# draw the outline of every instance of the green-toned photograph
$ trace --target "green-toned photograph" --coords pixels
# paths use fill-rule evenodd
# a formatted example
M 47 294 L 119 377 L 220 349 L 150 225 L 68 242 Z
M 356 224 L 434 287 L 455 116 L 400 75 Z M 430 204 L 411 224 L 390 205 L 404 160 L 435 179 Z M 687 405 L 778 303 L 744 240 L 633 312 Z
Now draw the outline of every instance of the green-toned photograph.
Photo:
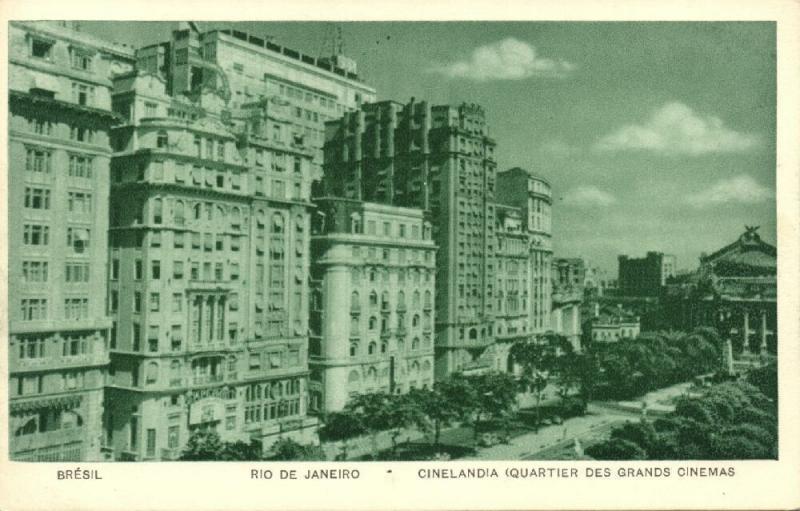
M 708 460 L 777 459 L 776 26 L 774 22 L 249 22 L 13 21 L 8 24 L 8 185 L 9 443 L 11 460 L 35 462 L 147 461 Z

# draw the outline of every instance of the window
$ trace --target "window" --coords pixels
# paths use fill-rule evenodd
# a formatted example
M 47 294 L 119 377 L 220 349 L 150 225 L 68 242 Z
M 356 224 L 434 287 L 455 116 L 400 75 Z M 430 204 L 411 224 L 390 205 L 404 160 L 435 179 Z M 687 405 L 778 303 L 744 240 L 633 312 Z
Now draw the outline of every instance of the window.
M 172 311 L 175 312 L 182 312 L 183 296 L 181 293 L 174 293 L 173 296 L 173 302 Z
M 142 301 L 142 297 L 141 292 L 137 291 L 135 292 L 134 293 L 134 312 L 136 313 L 140 313 L 141 311 Z
M 48 278 L 48 263 L 41 261 L 23 261 L 22 265 L 23 271 L 23 280 L 26 282 L 47 282 Z
M 25 190 L 24 207 L 32 209 L 50 209 L 50 190 L 41 188 L 26 187 Z
M 94 102 L 94 87 L 90 85 L 74 82 L 72 84 L 72 98 L 75 103 L 85 106 L 91 106 Z M 83 141 L 89 142 L 92 140 L 80 140 Z
M 72 48 L 71 53 L 71 66 L 75 69 L 86 71 L 90 71 L 92 66 L 92 57 L 90 52 L 82 50 L 76 48 Z
M 84 283 L 89 282 L 89 263 L 80 263 L 68 262 L 65 266 L 65 281 L 68 283 Z
M 48 306 L 47 299 L 42 298 L 21 299 L 22 311 L 22 319 L 25 321 L 34 321 L 47 319 L 48 313 Z
M 168 136 L 166 131 L 159 131 L 157 134 L 157 148 L 167 148 L 169 144 L 168 141 Z
M 156 117 L 157 113 L 157 104 L 152 102 L 145 102 L 144 105 L 144 111 L 145 117 Z M 159 137 L 161 133 L 162 132 L 159 132 Z
M 184 266 L 183 261 L 173 261 L 173 278 L 177 280 L 183 279 L 184 273 Z
M 143 264 L 141 259 L 136 259 L 134 265 L 134 280 L 142 280 L 143 274 Z
M 111 290 L 109 297 L 109 312 L 116 313 L 118 309 L 119 299 L 119 294 L 117 290 Z
M 52 41 L 37 38 L 33 38 L 31 46 L 31 56 L 37 58 L 49 60 L 51 57 L 51 51 L 54 44 Z
M 75 253 L 83 253 L 90 245 L 90 231 L 89 229 L 73 227 L 67 227 L 67 247 L 73 249 Z
M 80 320 L 88 318 L 88 298 L 69 298 L 65 300 L 64 310 L 65 319 L 72 320 Z
M 68 175 L 72 177 L 91 178 L 92 176 L 92 172 L 93 158 L 86 156 L 74 155 L 70 155 L 69 160 Z
M 49 226 L 33 224 L 25 224 L 23 231 L 23 240 L 25 245 L 43 246 L 49 244 Z
M 51 151 L 39 148 L 28 148 L 26 151 L 26 171 L 42 173 L 51 173 Z
M 92 196 L 90 193 L 78 192 L 68 192 L 68 211 L 84 214 L 90 214 L 92 211 Z
M 110 279 L 113 280 L 117 280 L 119 277 L 120 263 L 119 259 L 113 258 L 111 264 L 111 274 Z
M 44 351 L 45 343 L 45 338 L 37 336 L 35 337 L 20 337 L 17 341 L 19 348 L 19 358 L 23 359 L 44 358 L 45 355 Z

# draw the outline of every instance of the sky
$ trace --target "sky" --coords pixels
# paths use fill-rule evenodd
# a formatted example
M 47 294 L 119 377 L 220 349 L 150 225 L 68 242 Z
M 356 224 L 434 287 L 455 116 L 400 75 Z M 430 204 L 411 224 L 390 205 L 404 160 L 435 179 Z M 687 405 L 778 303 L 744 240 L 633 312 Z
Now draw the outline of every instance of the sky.
M 337 25 L 342 28 L 344 53 L 358 61 L 359 75 L 377 90 L 379 100 L 425 99 L 435 104 L 473 102 L 485 106 L 491 135 L 497 140 L 498 169 L 522 166 L 549 180 L 554 188 L 553 239 L 555 257 L 582 257 L 616 275 L 618 254 L 642 256 L 651 249 L 677 255 L 679 268 L 696 269 L 701 252 L 710 253 L 735 240 L 747 225 L 760 225 L 763 240 L 776 243 L 775 167 L 775 111 L 776 107 L 775 24 L 768 22 L 356 22 L 334 24 L 318 22 L 201 22 L 201 29 L 228 27 L 275 38 L 276 42 L 312 55 L 331 54 L 331 37 Z M 83 31 L 138 47 L 167 39 L 176 22 L 82 22 Z

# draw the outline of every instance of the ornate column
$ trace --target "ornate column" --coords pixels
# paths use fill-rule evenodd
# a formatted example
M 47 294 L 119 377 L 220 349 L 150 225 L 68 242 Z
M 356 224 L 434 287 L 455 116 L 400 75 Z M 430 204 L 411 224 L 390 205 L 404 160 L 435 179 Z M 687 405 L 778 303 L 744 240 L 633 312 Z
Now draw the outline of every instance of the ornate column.
M 762 354 L 766 354 L 767 350 L 767 325 L 766 310 L 762 309 L 761 312 L 761 327 L 760 331 L 761 335 L 761 339 L 760 350 Z
M 742 332 L 744 349 L 746 352 L 750 352 L 749 339 L 749 312 L 746 308 L 743 311 L 743 334 Z

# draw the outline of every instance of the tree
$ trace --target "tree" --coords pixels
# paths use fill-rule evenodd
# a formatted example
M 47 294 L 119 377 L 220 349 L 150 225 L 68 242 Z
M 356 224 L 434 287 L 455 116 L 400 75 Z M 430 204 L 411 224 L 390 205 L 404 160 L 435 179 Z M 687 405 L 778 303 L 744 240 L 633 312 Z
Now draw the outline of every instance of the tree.
M 304 445 L 288 437 L 282 437 L 275 442 L 272 447 L 273 453 L 272 460 L 302 461 L 322 461 L 326 460 L 325 454 L 320 446 L 314 445 Z
M 394 460 L 397 453 L 397 441 L 403 429 L 412 426 L 420 424 L 424 421 L 424 417 L 421 406 L 413 397 L 408 394 L 394 395 L 389 399 L 388 407 L 382 412 L 384 415 L 383 420 L 389 432 L 392 443 L 391 455 Z
M 476 398 L 477 394 L 467 379 L 457 373 L 447 379 L 435 383 L 433 389 L 429 390 L 413 389 L 409 392 L 408 399 L 416 403 L 420 414 L 416 416 L 417 424 L 423 431 L 433 431 L 432 445 L 436 449 L 440 444 L 440 437 L 442 428 L 458 420 L 467 421 L 475 407 Z
M 642 460 L 647 459 L 647 453 L 638 445 L 631 441 L 623 439 L 611 439 L 604 442 L 591 446 L 586 449 L 586 453 L 593 458 L 601 460 Z
M 773 363 L 767 365 L 753 370 L 748 374 L 747 379 L 748 382 L 758 388 L 758 390 L 772 400 L 777 402 L 777 380 L 778 376 L 777 371 L 777 364 L 773 362 Z
M 543 392 L 552 378 L 559 373 L 558 358 L 564 353 L 572 351 L 572 347 L 566 337 L 555 334 L 547 334 L 538 338 L 517 342 L 511 347 L 510 354 L 513 360 L 521 369 L 519 376 L 519 382 L 523 390 L 534 393 L 536 400 L 536 427 L 538 430 L 540 419 L 540 406 Z
M 370 437 L 372 450 L 372 457 L 376 460 L 378 453 L 377 438 L 377 434 L 382 431 L 389 429 L 392 425 L 391 421 L 393 410 L 393 396 L 382 392 L 377 393 L 359 394 L 350 399 L 344 410 L 351 412 L 360 422 L 363 428 Z
M 348 441 L 365 433 L 365 429 L 360 417 L 356 414 L 349 410 L 339 412 L 333 412 L 326 415 L 323 421 L 324 425 L 319 432 L 320 438 L 325 441 L 342 441 L 342 452 L 339 456 L 343 459 L 347 459 L 348 455 Z
M 241 441 L 229 442 L 222 441 L 215 430 L 196 430 L 191 435 L 180 457 L 181 460 L 190 461 L 256 461 L 262 459 L 262 446 L 260 441 L 252 439 L 250 443 Z
M 506 431 L 506 437 L 509 433 L 510 419 L 511 413 L 515 404 L 519 386 L 514 377 L 507 373 L 491 372 L 469 377 L 469 379 L 473 385 L 478 398 L 477 403 L 477 420 L 484 420 L 488 418 L 502 420 Z

